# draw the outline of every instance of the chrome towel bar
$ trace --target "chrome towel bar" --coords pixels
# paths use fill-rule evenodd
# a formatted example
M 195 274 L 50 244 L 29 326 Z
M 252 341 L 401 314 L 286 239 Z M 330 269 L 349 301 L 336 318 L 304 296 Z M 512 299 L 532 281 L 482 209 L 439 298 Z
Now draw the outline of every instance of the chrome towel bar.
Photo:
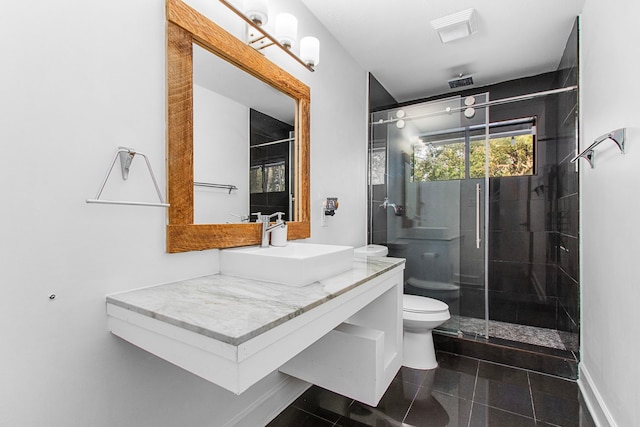
M 237 186 L 229 184 L 220 184 L 201 182 L 194 182 L 194 186 L 200 186 L 204 187 L 213 188 L 228 189 L 230 195 L 232 190 L 237 190 L 238 188 Z
M 168 207 L 171 205 L 164 203 L 164 201 L 149 161 L 146 155 L 133 149 L 123 147 L 119 147 L 104 178 L 95 198 L 93 199 L 86 199 L 86 203 L 107 204 L 132 205 L 137 206 Z M 156 190 L 160 203 L 146 202 L 124 201 L 101 200 L 100 197 L 104 189 L 115 164 L 117 159 L 120 158 L 122 176 L 124 180 L 128 179 L 129 168 L 133 159 L 137 155 L 142 156 L 145 160 L 150 175 Z
M 616 143 L 622 154 L 626 153 L 625 152 L 625 128 L 620 128 L 609 133 L 601 136 L 594 141 L 591 145 L 582 152 L 572 159 L 571 162 L 576 162 L 580 158 L 584 158 L 589 164 L 594 169 L 594 165 L 593 158 L 595 153 L 594 148 L 605 140 L 610 139 Z

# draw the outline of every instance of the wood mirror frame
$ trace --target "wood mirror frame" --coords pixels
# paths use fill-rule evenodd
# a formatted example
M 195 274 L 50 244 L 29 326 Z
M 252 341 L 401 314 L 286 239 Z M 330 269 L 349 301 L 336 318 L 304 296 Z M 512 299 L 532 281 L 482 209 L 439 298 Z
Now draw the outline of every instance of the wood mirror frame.
M 193 42 L 294 99 L 295 103 L 295 162 L 296 166 L 294 176 L 295 198 L 294 221 L 288 222 L 288 240 L 310 237 L 310 152 L 309 148 L 310 88 L 274 64 L 261 54 L 238 39 L 180 0 L 166 0 L 167 32 L 167 83 L 168 87 L 167 150 L 168 223 L 166 229 L 166 250 L 171 253 L 259 244 L 261 240 L 262 226 L 257 223 L 217 224 L 194 224 L 193 119 Z

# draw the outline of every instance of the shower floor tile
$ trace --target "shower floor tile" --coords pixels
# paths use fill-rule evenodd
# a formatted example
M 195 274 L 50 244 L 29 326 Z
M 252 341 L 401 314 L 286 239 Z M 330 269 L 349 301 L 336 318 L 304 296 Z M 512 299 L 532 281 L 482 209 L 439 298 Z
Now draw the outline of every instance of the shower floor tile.
M 489 336 L 502 339 L 562 350 L 573 351 L 578 351 L 579 347 L 578 334 L 550 329 L 491 320 L 489 322 Z M 485 321 L 482 319 L 453 315 L 450 320 L 443 324 L 442 328 L 448 330 L 458 330 L 468 333 L 480 335 L 484 335 L 485 331 Z

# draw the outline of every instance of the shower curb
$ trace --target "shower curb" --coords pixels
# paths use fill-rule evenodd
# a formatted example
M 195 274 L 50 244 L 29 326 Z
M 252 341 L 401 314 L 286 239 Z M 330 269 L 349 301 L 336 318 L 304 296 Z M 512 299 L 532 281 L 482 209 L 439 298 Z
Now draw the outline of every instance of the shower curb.
M 578 376 L 578 357 L 574 352 L 542 347 L 530 344 L 525 344 L 501 339 L 470 336 L 459 336 L 433 331 L 435 349 L 491 362 L 502 364 L 569 379 L 576 380 Z

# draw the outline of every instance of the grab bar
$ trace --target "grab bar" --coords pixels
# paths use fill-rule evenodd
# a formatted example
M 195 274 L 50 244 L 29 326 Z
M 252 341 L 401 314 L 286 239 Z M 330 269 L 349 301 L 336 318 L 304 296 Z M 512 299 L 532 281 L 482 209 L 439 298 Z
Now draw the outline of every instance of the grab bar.
M 621 154 L 625 154 L 625 128 L 620 128 L 609 133 L 601 136 L 594 141 L 591 145 L 582 152 L 573 158 L 571 162 L 575 163 L 579 158 L 584 158 L 589 164 L 593 169 L 594 167 L 593 158 L 595 154 L 594 148 L 604 141 L 610 139 L 616 143 L 621 152 Z
M 129 148 L 123 147 L 119 147 L 104 178 L 95 198 L 93 199 L 86 199 L 86 203 L 107 204 L 132 205 L 139 206 L 168 207 L 171 205 L 165 204 L 150 163 L 146 155 Z M 141 155 L 145 160 L 146 164 L 160 201 L 161 203 L 145 202 L 101 200 L 100 197 L 104 189 L 118 157 L 120 158 L 122 175 L 123 179 L 127 181 L 130 165 L 135 155 Z
M 238 187 L 234 185 L 228 184 L 218 184 L 212 183 L 198 182 L 194 182 L 194 186 L 199 186 L 213 188 L 228 189 L 230 195 L 232 190 L 238 190 Z

